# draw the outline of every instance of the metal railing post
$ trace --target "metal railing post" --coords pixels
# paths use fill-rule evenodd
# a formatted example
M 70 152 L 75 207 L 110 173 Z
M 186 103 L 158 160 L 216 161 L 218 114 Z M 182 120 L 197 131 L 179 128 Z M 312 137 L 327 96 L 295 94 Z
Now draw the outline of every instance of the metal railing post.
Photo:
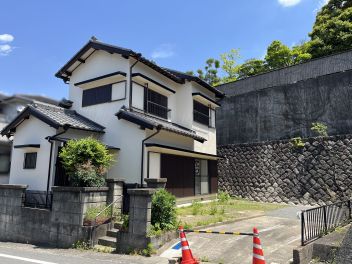
M 304 230 L 305 232 L 304 228 L 305 230 L 304 217 L 304 211 L 301 211 L 301 246 L 304 246 Z
M 326 210 L 326 206 L 323 206 L 323 214 L 324 224 L 325 232 L 326 234 L 328 230 L 327 223 L 327 219 Z

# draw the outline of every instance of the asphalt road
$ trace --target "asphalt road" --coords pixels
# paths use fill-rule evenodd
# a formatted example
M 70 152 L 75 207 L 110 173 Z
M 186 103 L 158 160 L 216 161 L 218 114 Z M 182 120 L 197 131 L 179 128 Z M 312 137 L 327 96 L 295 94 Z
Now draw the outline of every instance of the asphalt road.
M 54 249 L 38 247 L 31 245 L 12 243 L 4 243 L 0 242 L 0 264 L 29 264 L 29 263 L 46 264 L 116 264 L 167 264 L 169 260 L 159 257 L 153 257 L 149 258 L 138 256 L 121 255 L 113 254 L 101 253 L 90 251 L 83 251 L 72 249 Z

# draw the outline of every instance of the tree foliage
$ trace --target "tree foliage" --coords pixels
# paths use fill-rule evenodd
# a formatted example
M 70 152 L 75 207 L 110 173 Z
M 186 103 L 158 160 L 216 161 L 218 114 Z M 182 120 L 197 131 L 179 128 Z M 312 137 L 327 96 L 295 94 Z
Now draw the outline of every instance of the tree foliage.
M 221 61 L 211 58 L 206 61 L 205 71 L 201 70 L 197 71 L 198 77 L 212 85 L 230 82 L 262 73 L 267 71 L 289 66 L 307 61 L 311 59 L 338 52 L 344 51 L 352 48 L 352 0 L 331 0 L 318 12 L 312 32 L 309 35 L 311 39 L 309 41 L 303 42 L 290 48 L 278 40 L 274 40 L 268 47 L 264 60 L 258 59 L 253 59 L 247 60 L 241 64 L 238 63 L 240 56 L 238 49 L 233 49 L 226 53 L 220 55 Z M 190 72 L 192 76 L 194 72 Z
M 312 31 L 309 35 L 311 38 L 309 51 L 313 58 L 315 58 L 342 51 L 352 48 L 352 0 L 330 0 L 317 14 L 315 23 Z
M 153 194 L 152 198 L 151 223 L 153 226 L 162 230 L 170 230 L 175 228 L 176 222 L 176 197 L 164 189 L 159 189 Z
M 83 187 L 94 186 L 102 186 L 104 182 L 104 178 L 103 177 L 107 169 L 112 163 L 112 156 L 104 145 L 101 142 L 91 137 L 75 140 L 69 140 L 59 153 L 63 165 L 69 176 L 71 186 L 79 186 Z
M 220 61 L 212 58 L 209 58 L 206 62 L 206 64 L 204 68 L 204 72 L 202 69 L 197 69 L 198 77 L 211 85 L 215 85 L 220 83 L 220 79 L 218 76 L 218 70 L 220 67 Z

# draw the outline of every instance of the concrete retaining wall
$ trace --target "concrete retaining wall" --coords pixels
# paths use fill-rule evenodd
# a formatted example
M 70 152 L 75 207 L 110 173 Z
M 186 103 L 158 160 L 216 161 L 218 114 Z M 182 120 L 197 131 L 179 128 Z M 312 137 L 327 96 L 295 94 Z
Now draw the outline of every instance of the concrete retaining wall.
M 103 205 L 107 204 L 109 187 L 94 188 L 52 187 L 53 195 L 52 210 L 23 207 L 23 199 L 27 186 L 21 185 L 0 185 L 0 240 L 3 241 L 38 244 L 44 244 L 57 247 L 71 247 L 76 241 L 87 241 L 91 238 L 92 227 L 83 226 L 84 217 L 86 210 L 90 207 Z M 119 194 L 122 195 L 122 187 Z
M 226 93 L 226 97 L 221 102 L 222 107 L 217 110 L 217 141 L 219 145 L 256 142 L 285 139 L 297 136 L 306 137 L 315 136 L 310 129 L 312 122 L 323 122 L 327 124 L 330 135 L 350 134 L 352 130 L 352 109 L 351 105 L 352 93 L 352 51 L 322 58 L 298 65 L 281 69 L 216 87 Z
M 289 140 L 260 143 L 227 145 L 218 147 L 218 155 L 225 157 L 219 160 L 219 189 L 228 191 L 232 195 L 257 201 L 272 202 L 281 202 L 299 204 L 324 204 L 351 197 L 352 193 L 352 135 L 321 138 L 307 138 L 304 148 L 295 148 Z

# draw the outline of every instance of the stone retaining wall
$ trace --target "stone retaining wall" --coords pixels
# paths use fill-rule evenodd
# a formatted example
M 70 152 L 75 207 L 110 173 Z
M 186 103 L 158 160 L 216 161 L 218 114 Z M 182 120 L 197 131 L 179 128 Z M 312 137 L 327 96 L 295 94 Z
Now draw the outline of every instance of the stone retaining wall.
M 76 241 L 88 241 L 93 236 L 92 227 L 83 226 L 84 215 L 87 209 L 94 206 L 106 205 L 108 200 L 114 199 L 108 197 L 109 187 L 94 188 L 52 187 L 53 197 L 52 210 L 23 207 L 23 199 L 27 186 L 25 185 L 0 185 L 0 241 L 5 241 L 38 244 L 44 244 L 57 247 L 71 247 Z M 118 195 L 118 189 L 115 185 L 114 198 Z M 122 185 L 119 192 L 122 196 Z M 121 208 L 121 204 L 117 207 Z
M 307 138 L 303 148 L 295 148 L 289 140 L 259 143 L 218 146 L 218 154 L 224 158 L 219 161 L 219 189 L 228 191 L 232 195 L 257 201 L 302 204 L 323 204 L 333 202 L 345 198 L 351 197 L 352 191 L 352 135 L 346 135 L 321 138 Z

